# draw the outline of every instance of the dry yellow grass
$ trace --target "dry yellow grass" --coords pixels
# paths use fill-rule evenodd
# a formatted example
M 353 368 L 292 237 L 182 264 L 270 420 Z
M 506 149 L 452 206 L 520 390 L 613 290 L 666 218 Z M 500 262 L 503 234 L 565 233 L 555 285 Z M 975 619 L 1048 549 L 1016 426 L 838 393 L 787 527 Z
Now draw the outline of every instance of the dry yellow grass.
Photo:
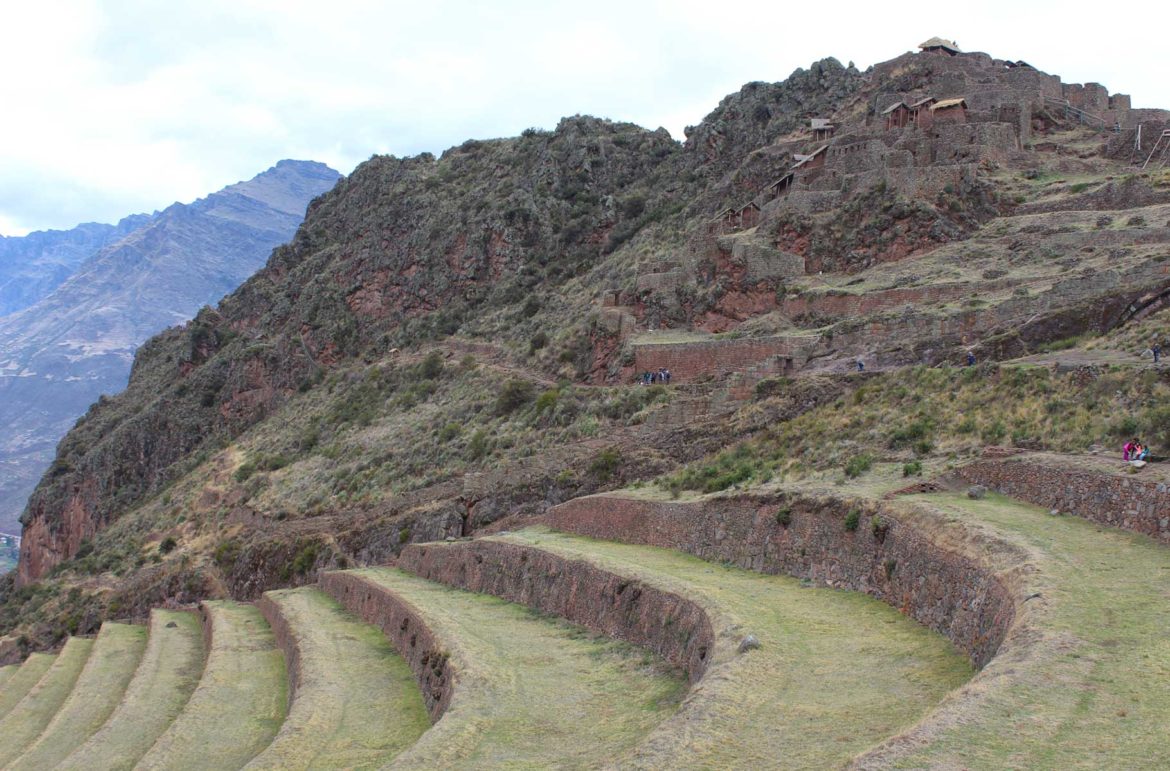
M 70 638 L 42 677 L 28 693 L 0 722 L 0 765 L 6 765 L 21 754 L 42 732 L 67 698 L 84 666 L 94 643 L 92 639 Z
M 1170 766 L 1170 748 L 1165 739 L 1165 727 L 1170 718 L 1170 639 L 1170 551 L 1148 538 L 1071 517 L 1052 517 L 1040 508 L 995 495 L 976 502 L 956 493 L 919 496 L 918 501 L 956 523 L 988 529 L 1028 553 L 1027 588 L 1032 595 L 1024 610 L 1029 628 L 1024 647 L 990 664 L 965 693 L 923 725 L 914 745 L 885 751 L 873 761 L 908 768 L 1164 768 Z
M 99 768 L 109 771 L 125 771 L 133 767 L 181 712 L 199 680 L 204 664 L 202 630 L 197 616 L 190 612 L 156 609 L 152 612 L 146 649 L 121 701 L 111 716 L 101 728 L 57 767 L 61 770 L 72 769 L 78 771 Z
M 271 745 L 245 767 L 249 769 L 347 769 L 380 767 L 416 740 L 431 725 L 412 671 L 379 630 L 356 620 L 318 589 L 307 587 L 268 593 L 297 638 L 301 676 L 287 719 Z
M 666 671 L 660 661 L 639 649 L 594 636 L 579 627 L 540 617 L 520 606 L 491 597 L 452 589 L 390 569 L 366 569 L 359 573 L 387 588 L 417 609 L 440 640 L 445 642 L 456 672 L 455 692 L 445 716 L 413 746 L 394 761 L 392 768 L 599 768 L 629 749 L 676 709 L 685 683 L 680 673 Z
M 854 755 L 913 724 L 972 674 L 972 666 L 947 640 L 899 614 L 896 610 L 863 594 L 803 586 L 799 580 L 721 566 L 670 550 L 606 542 L 534 528 L 500 538 L 588 561 L 700 602 L 713 616 L 721 648 L 733 651 L 729 658 L 713 661 L 704 679 L 692 690 L 678 716 L 661 724 L 629 760 L 634 766 L 652 768 L 764 768 L 781 764 L 792 769 L 838 767 Z M 761 647 L 741 655 L 734 652 L 741 638 L 750 633 L 760 641 Z
M 14 770 L 31 771 L 55 767 L 75 749 L 83 743 L 105 723 L 121 699 L 142 656 L 146 641 L 146 627 L 106 622 L 102 627 L 84 667 L 67 699 L 37 740 L 7 768 Z
M 241 767 L 268 745 L 277 732 L 285 716 L 287 701 L 287 681 L 282 653 L 276 648 L 271 629 L 255 607 L 238 603 L 218 601 L 204 603 L 212 619 L 212 642 L 201 680 L 184 709 L 137 765 L 140 769 L 224 769 Z

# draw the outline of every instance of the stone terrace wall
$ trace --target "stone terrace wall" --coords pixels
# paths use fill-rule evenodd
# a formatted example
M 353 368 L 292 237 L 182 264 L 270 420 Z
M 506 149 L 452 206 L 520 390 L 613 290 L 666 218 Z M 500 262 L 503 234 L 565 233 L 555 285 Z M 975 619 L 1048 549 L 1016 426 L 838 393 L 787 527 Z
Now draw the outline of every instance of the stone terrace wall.
M 965 481 L 986 486 L 1003 494 L 1047 508 L 1069 513 L 1105 524 L 1145 534 L 1163 541 L 1170 541 L 1170 490 L 1165 483 L 1141 479 L 1135 476 L 1088 470 L 1083 468 L 1063 468 L 1024 458 L 1012 458 L 1003 460 L 982 460 L 960 468 L 956 473 Z
M 593 496 L 573 500 L 552 509 L 546 519 L 554 529 L 610 540 L 663 547 L 765 573 L 782 573 L 866 593 L 886 602 L 947 637 L 981 668 L 995 655 L 1015 616 L 1015 602 L 1004 581 L 973 559 L 941 547 L 915 528 L 901 523 L 889 507 L 878 503 L 798 496 L 740 496 L 696 502 L 658 502 L 607 496 Z M 855 509 L 861 514 L 858 528 L 853 533 L 844 528 L 846 513 Z M 777 520 L 782 511 L 791 518 L 787 527 Z
M 635 372 L 640 373 L 648 370 L 657 371 L 661 366 L 671 369 L 673 382 L 689 382 L 700 378 L 746 369 L 773 357 L 793 358 L 793 367 L 800 367 L 805 361 L 804 348 L 814 342 L 805 337 L 766 337 L 756 338 L 718 339 L 683 343 L 641 344 L 635 346 Z
M 973 285 L 969 283 L 946 283 L 875 291 L 862 294 L 828 292 L 820 294 L 808 293 L 787 297 L 780 303 L 779 309 L 784 315 L 793 318 L 811 314 L 819 318 L 840 318 L 866 315 L 909 305 L 931 304 L 969 298 L 978 293 L 986 293 L 1012 287 L 1021 284 L 1018 280 L 992 280 Z
M 257 607 L 268 622 L 273 631 L 277 645 L 285 657 L 288 682 L 287 708 L 293 703 L 302 678 L 300 650 L 297 640 L 279 606 L 264 594 L 256 603 Z
M 381 586 L 357 574 L 346 572 L 326 572 L 320 578 L 320 587 L 349 611 L 363 620 L 380 628 L 414 672 L 419 685 L 432 722 L 438 721 L 450 705 L 453 695 L 454 671 L 444 646 L 413 607 Z
M 684 668 L 693 684 L 705 673 L 715 642 L 711 621 L 703 608 L 695 602 L 634 579 L 623 577 L 581 560 L 570 559 L 527 546 L 482 540 L 450 544 L 411 545 L 404 549 L 396 565 L 429 580 L 472 591 L 487 593 L 568 619 L 600 633 L 652 649 L 673 664 Z

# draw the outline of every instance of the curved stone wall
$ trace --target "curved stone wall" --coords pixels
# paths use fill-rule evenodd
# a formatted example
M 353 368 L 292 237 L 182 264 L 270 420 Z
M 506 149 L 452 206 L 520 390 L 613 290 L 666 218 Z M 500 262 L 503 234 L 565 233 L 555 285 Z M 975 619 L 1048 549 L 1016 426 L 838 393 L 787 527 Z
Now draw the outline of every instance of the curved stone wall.
M 566 619 L 606 635 L 652 649 L 668 661 L 685 669 L 692 684 L 700 679 L 713 654 L 714 634 L 710 617 L 698 603 L 631 578 L 621 576 L 582 560 L 576 560 L 522 545 L 483 540 L 466 542 L 407 546 L 400 555 L 396 566 L 429 580 L 472 591 L 490 594 Z
M 1151 536 L 1165 542 L 1170 540 L 1170 484 L 1133 475 L 1092 470 L 1079 467 L 1062 467 L 1024 458 L 1000 460 L 981 460 L 957 469 L 955 474 L 966 482 L 983 485 L 1000 493 L 1047 508 Z M 1119 459 L 1117 463 L 1119 470 L 1124 467 Z
M 781 573 L 866 593 L 888 603 L 947 637 L 980 668 L 995 655 L 1015 616 L 1015 599 L 1004 581 L 989 568 L 970 557 L 939 545 L 918 529 L 902 522 L 892 506 L 875 502 L 778 494 L 766 496 L 736 496 L 693 502 L 652 501 L 604 495 L 579 498 L 551 509 L 546 519 L 555 529 L 607 540 L 664 547 L 689 553 L 701 558 L 767 573 Z M 846 518 L 856 511 L 856 530 L 846 529 Z
M 381 630 L 404 658 L 415 674 L 432 722 L 438 721 L 449 707 L 453 694 L 454 671 L 440 641 L 413 607 L 376 583 L 350 572 L 326 572 L 320 576 L 320 587 L 350 612 Z

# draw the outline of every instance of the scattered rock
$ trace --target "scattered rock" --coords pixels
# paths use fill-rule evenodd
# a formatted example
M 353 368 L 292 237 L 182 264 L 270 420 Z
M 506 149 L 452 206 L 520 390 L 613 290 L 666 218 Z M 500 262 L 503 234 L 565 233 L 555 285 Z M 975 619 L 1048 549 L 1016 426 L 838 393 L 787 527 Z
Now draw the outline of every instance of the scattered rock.
M 173 621 L 171 621 L 166 624 L 166 628 L 175 628 L 177 627 L 177 623 Z
M 987 488 L 981 485 L 972 485 L 967 492 L 967 496 L 972 499 L 979 500 L 984 499 L 987 493 Z
M 1061 512 L 1057 509 L 1052 509 L 1047 513 L 1051 516 L 1052 516 L 1056 517 L 1061 515 Z
M 759 649 L 761 645 L 758 639 L 753 635 L 750 634 L 743 638 L 738 647 L 738 652 L 742 654 L 750 650 Z

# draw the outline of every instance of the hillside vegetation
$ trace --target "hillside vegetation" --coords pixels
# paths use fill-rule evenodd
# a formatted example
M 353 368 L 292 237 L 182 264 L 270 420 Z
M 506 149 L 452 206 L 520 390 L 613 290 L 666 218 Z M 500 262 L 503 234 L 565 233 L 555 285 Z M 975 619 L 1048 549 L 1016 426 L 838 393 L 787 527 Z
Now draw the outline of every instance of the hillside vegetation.
M 436 157 L 374 156 L 312 205 L 295 237 L 221 304 L 139 348 L 127 391 L 96 402 L 63 441 L 25 510 L 21 566 L 1 587 L 0 625 L 10 658 L 97 630 L 105 618 L 144 619 L 153 606 L 213 598 L 254 599 L 265 591 L 314 582 L 322 570 L 385 563 L 409 543 L 472 536 L 508 518 L 523 520 L 580 495 L 637 484 L 668 497 L 775 483 L 860 484 L 880 466 L 910 478 L 961 463 L 989 443 L 1066 452 L 1115 445 L 1134 431 L 1170 451 L 1169 382 L 1134 353 L 1160 316 L 1134 317 L 1163 291 L 1170 238 L 1170 188 L 1163 170 L 1135 170 L 1121 137 L 1080 125 L 1045 106 L 1044 94 L 1063 87 L 1050 75 L 1017 72 L 985 55 L 908 54 L 863 73 L 828 59 L 775 84 L 754 83 L 727 97 L 679 144 L 665 132 L 578 115 L 513 138 L 467 142 Z M 968 94 L 968 123 L 887 129 L 880 115 L 887 103 L 948 89 Z M 818 148 L 807 127 L 812 117 L 832 118 L 837 126 L 824 167 L 793 171 L 794 157 Z M 684 364 L 670 385 L 635 386 L 636 374 L 663 366 L 670 356 Z M 759 223 L 721 224 L 715 214 L 753 201 L 761 206 Z M 1061 364 L 1074 351 L 1112 350 L 1114 361 Z M 766 186 L 792 172 L 792 188 L 769 199 Z M 1129 124 L 1166 119 L 1160 112 L 1134 110 Z M 777 353 L 740 360 L 749 343 Z M 960 367 L 969 348 L 979 365 Z

